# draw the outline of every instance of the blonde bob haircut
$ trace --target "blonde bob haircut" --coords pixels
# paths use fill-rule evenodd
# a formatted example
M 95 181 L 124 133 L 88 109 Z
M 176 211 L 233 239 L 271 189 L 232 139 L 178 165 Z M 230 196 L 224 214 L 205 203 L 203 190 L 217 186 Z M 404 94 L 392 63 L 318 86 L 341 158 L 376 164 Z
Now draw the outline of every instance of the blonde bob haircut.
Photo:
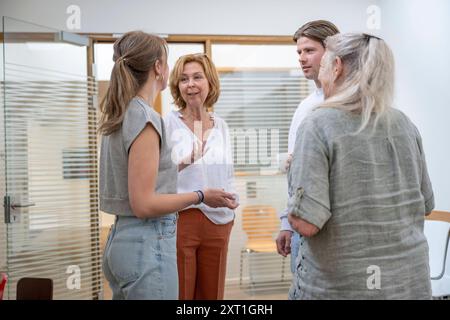
M 218 100 L 220 93 L 220 85 L 218 73 L 211 59 L 205 53 L 200 53 L 196 54 L 190 54 L 182 56 L 178 59 L 174 67 L 171 72 L 169 85 L 172 96 L 174 99 L 174 104 L 178 106 L 181 110 L 186 107 L 186 103 L 182 97 L 179 88 L 179 83 L 183 74 L 184 66 L 188 63 L 195 62 L 199 63 L 202 67 L 209 84 L 209 91 L 204 104 L 205 108 L 210 109 Z

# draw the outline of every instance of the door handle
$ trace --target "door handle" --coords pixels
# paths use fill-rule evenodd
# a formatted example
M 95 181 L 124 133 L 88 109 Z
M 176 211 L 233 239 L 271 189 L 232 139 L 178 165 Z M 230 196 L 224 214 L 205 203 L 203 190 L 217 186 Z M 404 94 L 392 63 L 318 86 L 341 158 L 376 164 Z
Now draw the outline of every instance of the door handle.
M 35 203 L 19 203 L 17 204 L 11 204 L 11 209 L 22 208 L 28 207 L 35 206 Z
M 7 195 L 5 196 L 4 197 L 4 220 L 6 224 L 12 223 L 16 223 L 20 221 L 20 211 L 13 212 L 11 211 L 20 208 L 24 208 L 29 207 L 37 205 L 36 204 L 32 202 L 24 203 L 18 202 L 20 203 L 11 203 L 13 202 L 15 197 L 11 198 L 13 197 Z M 15 201 L 21 201 L 17 199 L 16 199 Z
M 5 194 L 4 199 L 4 220 L 6 224 L 7 224 L 11 223 L 10 206 L 10 196 L 6 196 Z

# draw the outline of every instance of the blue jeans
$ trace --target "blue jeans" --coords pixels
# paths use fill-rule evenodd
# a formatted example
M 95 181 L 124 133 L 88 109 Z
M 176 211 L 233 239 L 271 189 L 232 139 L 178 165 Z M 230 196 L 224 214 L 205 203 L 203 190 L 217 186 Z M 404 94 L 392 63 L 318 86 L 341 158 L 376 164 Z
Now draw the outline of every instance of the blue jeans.
M 169 299 L 174 300 L 178 299 L 178 280 L 176 246 L 176 228 L 177 218 L 175 213 L 161 217 L 149 219 L 139 219 L 135 217 L 118 217 L 110 232 L 103 256 L 103 271 L 109 283 L 113 293 L 113 299 L 127 299 L 134 300 L 143 299 L 156 300 Z
M 300 292 L 299 289 L 299 269 L 298 271 L 301 256 L 300 249 L 302 241 L 302 236 L 298 233 L 294 231 L 291 240 L 291 270 L 293 274 L 292 284 L 289 290 L 288 299 L 291 300 L 298 300 Z
M 294 231 L 293 232 L 291 239 L 291 272 L 294 273 L 296 272 L 296 261 L 299 254 L 300 242 L 300 234 Z

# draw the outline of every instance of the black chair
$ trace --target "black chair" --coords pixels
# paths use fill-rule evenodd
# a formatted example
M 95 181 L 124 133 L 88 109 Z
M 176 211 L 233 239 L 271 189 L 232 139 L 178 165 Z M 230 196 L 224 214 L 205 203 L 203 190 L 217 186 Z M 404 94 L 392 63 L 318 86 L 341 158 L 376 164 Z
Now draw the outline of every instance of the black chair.
M 52 279 L 42 278 L 22 278 L 17 282 L 16 300 L 53 300 L 53 283 Z

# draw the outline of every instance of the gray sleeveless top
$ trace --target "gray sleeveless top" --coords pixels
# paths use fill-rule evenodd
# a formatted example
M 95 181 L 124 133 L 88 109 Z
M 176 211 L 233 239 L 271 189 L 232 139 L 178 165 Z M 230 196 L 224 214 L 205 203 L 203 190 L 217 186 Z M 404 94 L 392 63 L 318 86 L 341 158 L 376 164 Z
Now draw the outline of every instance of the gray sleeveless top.
M 160 139 L 160 156 L 158 174 L 155 193 L 164 194 L 173 194 L 177 193 L 177 169 L 175 164 L 171 159 L 171 150 L 167 143 L 165 128 L 163 120 L 157 112 L 142 100 L 138 98 L 134 98 L 128 106 L 121 128 L 107 136 L 102 136 L 100 160 L 100 210 L 120 216 L 134 216 L 129 200 L 128 185 L 128 156 L 129 150 L 133 142 L 149 122 L 153 126 L 159 135 Z

